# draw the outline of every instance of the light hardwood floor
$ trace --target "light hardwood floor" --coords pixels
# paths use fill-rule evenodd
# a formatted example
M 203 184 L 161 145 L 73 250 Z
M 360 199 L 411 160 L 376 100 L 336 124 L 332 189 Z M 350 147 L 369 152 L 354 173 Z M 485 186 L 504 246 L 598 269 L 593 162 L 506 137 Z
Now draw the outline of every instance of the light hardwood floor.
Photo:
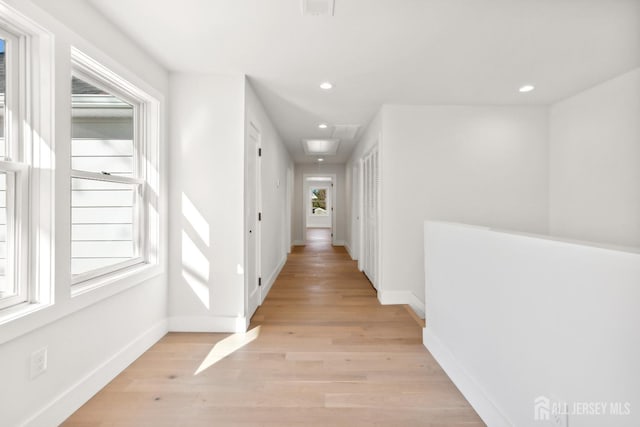
M 377 302 L 375 291 L 343 249 L 331 247 L 324 230 L 312 229 L 306 247 L 296 247 L 264 303 L 253 317 L 249 334 L 169 333 L 62 424 L 71 427 L 284 426 L 484 426 L 481 420 L 421 343 L 421 328 L 403 306 L 382 306 Z M 212 364 L 218 358 L 235 349 L 229 355 Z

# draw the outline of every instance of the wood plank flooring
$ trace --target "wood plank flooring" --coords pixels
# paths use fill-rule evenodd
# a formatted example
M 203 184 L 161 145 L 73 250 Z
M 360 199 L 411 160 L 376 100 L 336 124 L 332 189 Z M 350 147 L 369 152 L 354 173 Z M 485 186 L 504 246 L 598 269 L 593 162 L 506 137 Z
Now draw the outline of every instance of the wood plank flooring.
M 326 230 L 310 230 L 307 246 L 295 248 L 264 303 L 253 316 L 249 334 L 169 333 L 62 424 L 67 427 L 286 426 L 484 426 L 481 420 L 421 343 L 421 328 L 403 306 L 381 306 L 372 287 L 343 248 L 332 248 L 326 237 Z

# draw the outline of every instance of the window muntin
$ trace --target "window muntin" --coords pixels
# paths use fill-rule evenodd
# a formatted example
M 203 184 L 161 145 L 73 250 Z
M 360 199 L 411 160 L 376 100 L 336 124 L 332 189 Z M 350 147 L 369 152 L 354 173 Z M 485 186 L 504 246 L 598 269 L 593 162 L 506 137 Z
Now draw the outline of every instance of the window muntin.
M 140 146 L 137 115 L 138 103 L 118 93 L 117 88 L 109 87 L 107 83 L 93 80 L 92 76 L 73 75 L 72 80 L 72 124 L 71 163 L 72 169 L 71 262 L 72 282 L 76 284 L 100 276 L 146 261 L 142 230 L 145 226 L 144 192 L 145 184 L 141 171 Z

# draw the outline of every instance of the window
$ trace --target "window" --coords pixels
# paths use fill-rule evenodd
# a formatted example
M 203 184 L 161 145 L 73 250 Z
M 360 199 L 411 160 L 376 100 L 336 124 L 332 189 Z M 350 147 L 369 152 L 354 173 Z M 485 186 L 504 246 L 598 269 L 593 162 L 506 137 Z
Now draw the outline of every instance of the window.
M 22 308 L 37 308 L 51 302 L 52 268 L 52 199 L 53 195 L 52 162 L 52 72 L 52 47 L 50 34 L 12 9 L 0 4 L 0 310 L 0 324 L 24 313 Z
M 71 159 L 71 261 L 72 283 L 93 285 L 95 281 L 130 268 L 155 263 L 158 233 L 154 228 L 152 201 L 157 199 L 157 182 L 153 182 L 157 149 L 157 133 L 150 128 L 153 123 L 157 124 L 157 102 L 140 90 L 75 49 L 72 55 L 74 65 L 71 78 L 72 126 Z
M 323 188 L 311 188 L 311 215 L 326 216 L 328 215 L 327 204 L 327 189 Z
M 23 101 L 20 97 L 20 77 L 19 50 L 22 46 L 20 37 L 4 31 L 0 36 L 0 115 L 1 119 L 0 142 L 0 308 L 6 308 L 29 301 L 32 291 L 27 280 L 28 254 L 25 250 L 28 244 L 28 229 L 29 211 L 27 203 L 29 166 L 26 162 L 26 148 L 25 139 L 20 134 L 20 106 Z

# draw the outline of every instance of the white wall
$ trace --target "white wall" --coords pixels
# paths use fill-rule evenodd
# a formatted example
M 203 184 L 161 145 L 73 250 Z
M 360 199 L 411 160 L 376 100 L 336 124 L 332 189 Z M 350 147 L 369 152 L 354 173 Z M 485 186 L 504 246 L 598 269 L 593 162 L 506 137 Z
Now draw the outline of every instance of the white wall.
M 640 68 L 557 103 L 550 108 L 551 142 L 551 174 L 550 215 L 551 233 L 555 235 L 636 247 L 640 246 Z
M 426 280 L 426 314 L 425 344 L 484 419 L 488 425 L 539 426 L 552 424 L 534 420 L 534 398 L 543 396 L 568 402 L 571 408 L 574 402 L 630 402 L 632 413 L 628 416 L 570 416 L 569 425 L 573 427 L 602 426 L 640 426 L 640 389 L 637 382 L 640 377 L 640 343 L 637 338 L 637 326 L 640 322 L 640 253 L 579 244 L 537 236 L 530 236 L 456 224 L 428 223 L 425 228 Z
M 332 200 L 333 197 L 331 183 L 324 181 L 317 181 L 307 180 L 305 183 L 305 192 L 307 201 L 306 212 L 307 217 L 306 220 L 306 224 L 307 228 L 332 228 L 331 214 Z M 327 200 L 327 215 L 313 215 L 311 208 L 311 191 L 313 188 L 326 190 Z
M 52 32 L 55 38 L 55 154 L 56 160 L 55 183 L 55 305 L 0 327 L 1 335 L 18 336 L 0 344 L 0 379 L 0 425 L 18 426 L 30 419 L 33 426 L 57 425 L 166 332 L 167 292 L 167 279 L 164 273 L 147 280 L 133 281 L 126 286 L 108 286 L 70 298 L 70 142 L 71 138 L 70 85 L 70 47 L 74 45 L 151 94 L 161 99 L 168 95 L 168 73 L 83 1 L 73 0 L 62 2 L 16 0 L 8 3 Z M 29 379 L 28 360 L 32 351 L 48 346 L 48 371 L 33 380 Z M 160 197 L 162 215 L 166 207 L 165 186 L 167 178 L 164 174 Z M 162 130 L 162 158 L 166 158 L 165 132 L 167 123 L 164 116 Z M 166 238 L 162 235 L 162 259 L 166 261 Z
M 420 301 L 424 301 L 423 237 L 421 231 L 424 220 L 444 220 L 541 233 L 548 232 L 548 131 L 547 110 L 543 107 L 390 106 L 384 106 L 382 117 L 381 169 L 382 173 L 382 257 L 380 287 L 382 301 L 396 301 L 394 294 L 410 292 Z
M 245 85 L 244 76 L 189 74 L 171 74 L 171 135 L 170 158 L 171 162 L 170 213 L 170 274 L 169 305 L 170 329 L 178 331 L 241 331 L 247 326 L 244 311 L 244 150 Z
M 263 286 L 262 295 L 263 299 L 286 261 L 287 254 L 291 244 L 288 231 L 291 227 L 291 212 L 287 213 L 287 198 L 292 189 L 287 187 L 293 184 L 288 180 L 287 175 L 294 167 L 287 149 L 250 83 L 246 80 L 245 95 L 245 115 L 257 125 L 261 132 L 261 145 L 262 149 L 261 166 L 261 184 L 262 188 L 261 203 L 262 220 L 261 231 L 261 273 L 263 280 Z
M 335 220 L 334 229 L 334 242 L 338 245 L 344 244 L 346 228 L 345 189 L 345 164 L 296 164 L 294 171 L 293 215 L 293 243 L 300 245 L 304 244 L 306 236 L 306 231 L 304 228 L 304 217 L 306 210 L 306 199 L 303 198 L 304 188 L 304 175 L 318 176 L 329 175 L 336 175 L 336 180 L 334 183 L 334 216 Z

